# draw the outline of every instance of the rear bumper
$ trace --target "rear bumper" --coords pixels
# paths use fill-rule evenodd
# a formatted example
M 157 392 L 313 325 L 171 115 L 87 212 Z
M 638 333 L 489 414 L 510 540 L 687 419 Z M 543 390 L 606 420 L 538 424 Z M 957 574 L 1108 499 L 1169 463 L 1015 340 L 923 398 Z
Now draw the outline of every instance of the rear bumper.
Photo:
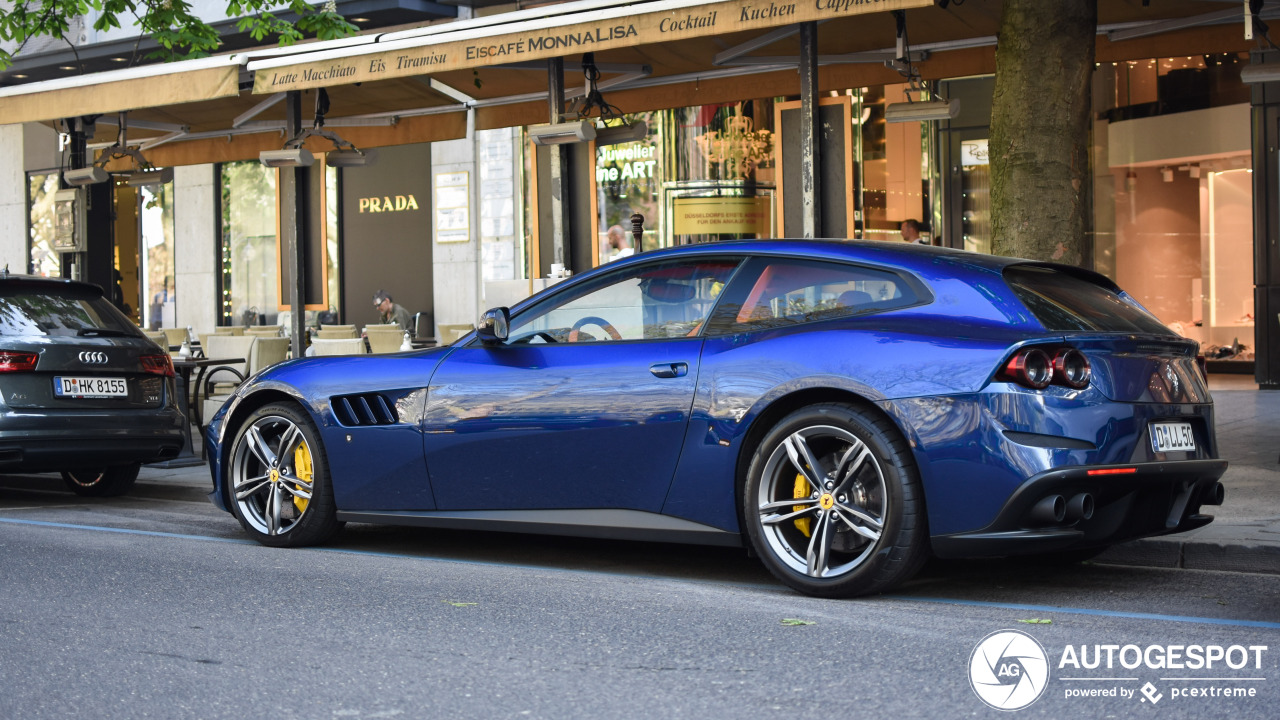
M 177 456 L 183 447 L 182 414 L 172 407 L 157 410 L 118 412 L 80 412 L 54 415 L 12 412 L 6 413 L 0 423 L 0 472 L 42 472 L 78 468 L 94 468 L 165 460 Z
M 1208 524 L 1214 518 L 1200 514 L 1201 505 L 1211 501 L 1212 490 L 1228 466 L 1225 460 L 1202 459 L 1105 466 L 1083 466 L 1055 469 L 1037 474 L 1021 485 L 1009 498 L 993 522 L 980 530 L 931 537 L 934 554 L 945 558 L 1007 556 L 1107 546 L 1132 539 L 1185 531 Z M 1092 496 L 1095 508 L 1091 519 L 1069 518 L 1059 522 L 1034 520 L 1032 509 L 1043 499 L 1057 494 L 1069 499 L 1084 492 Z M 1088 474 L 1092 471 L 1134 468 L 1130 474 Z

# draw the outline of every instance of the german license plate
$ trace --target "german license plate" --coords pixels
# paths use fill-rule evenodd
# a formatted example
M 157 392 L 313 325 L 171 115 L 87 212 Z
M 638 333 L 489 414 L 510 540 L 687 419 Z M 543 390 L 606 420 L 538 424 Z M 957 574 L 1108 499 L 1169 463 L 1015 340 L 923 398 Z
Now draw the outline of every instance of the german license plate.
M 123 378 L 81 377 L 58 376 L 54 378 L 54 385 L 55 395 L 60 397 L 91 398 L 128 397 L 128 382 Z
M 1186 422 L 1170 422 L 1151 424 L 1151 436 L 1154 450 L 1158 452 L 1179 451 L 1194 451 L 1196 447 L 1191 424 Z

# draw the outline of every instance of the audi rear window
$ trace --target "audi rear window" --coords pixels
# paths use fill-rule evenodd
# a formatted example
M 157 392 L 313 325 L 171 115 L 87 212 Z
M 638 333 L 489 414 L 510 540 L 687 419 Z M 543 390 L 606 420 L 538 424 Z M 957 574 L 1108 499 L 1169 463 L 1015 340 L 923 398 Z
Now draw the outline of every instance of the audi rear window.
M 101 296 L 72 287 L 62 288 L 28 288 L 8 286 L 0 289 L 0 336 L 88 336 L 103 335 L 141 337 L 141 333 L 133 323 Z
M 1115 292 L 1081 277 L 1077 277 L 1053 268 L 1029 265 L 1016 265 L 1005 268 L 1003 275 L 1006 282 L 1042 325 L 1050 331 L 1083 331 L 1116 332 L 1175 335 L 1155 317 L 1135 303 L 1128 301 Z

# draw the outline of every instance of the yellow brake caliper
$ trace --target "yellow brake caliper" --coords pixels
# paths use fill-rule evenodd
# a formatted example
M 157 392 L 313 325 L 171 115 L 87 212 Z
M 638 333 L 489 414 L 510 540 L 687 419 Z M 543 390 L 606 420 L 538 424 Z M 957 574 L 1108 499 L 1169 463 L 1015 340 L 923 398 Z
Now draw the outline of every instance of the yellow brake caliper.
M 294 464 L 296 475 L 299 479 L 311 484 L 313 479 L 313 469 L 312 458 L 306 443 L 301 441 L 294 452 Z M 295 496 L 293 501 L 299 514 L 304 513 L 309 501 L 305 498 Z M 306 489 L 296 485 L 294 487 L 302 492 Z
M 810 495 L 809 485 L 803 474 L 797 473 L 795 480 L 793 495 L 794 499 L 808 498 Z M 811 534 L 811 519 L 806 517 L 797 519 L 793 521 L 796 527 L 808 538 Z M 793 506 L 793 511 L 798 512 L 804 510 L 806 506 L 801 505 Z

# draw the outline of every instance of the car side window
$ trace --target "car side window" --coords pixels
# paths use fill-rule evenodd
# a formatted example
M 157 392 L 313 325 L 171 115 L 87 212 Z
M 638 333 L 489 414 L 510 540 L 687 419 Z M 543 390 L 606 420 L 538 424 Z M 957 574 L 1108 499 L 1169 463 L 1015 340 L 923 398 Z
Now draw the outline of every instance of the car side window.
M 914 305 L 922 298 L 905 278 L 892 271 L 842 263 L 788 258 L 756 258 L 738 277 L 708 329 L 709 334 L 732 334 L 852 316 Z
M 655 339 L 697 336 L 741 259 L 709 258 L 631 266 L 601 277 L 568 296 L 557 296 L 513 317 L 508 344 L 527 344 Z

